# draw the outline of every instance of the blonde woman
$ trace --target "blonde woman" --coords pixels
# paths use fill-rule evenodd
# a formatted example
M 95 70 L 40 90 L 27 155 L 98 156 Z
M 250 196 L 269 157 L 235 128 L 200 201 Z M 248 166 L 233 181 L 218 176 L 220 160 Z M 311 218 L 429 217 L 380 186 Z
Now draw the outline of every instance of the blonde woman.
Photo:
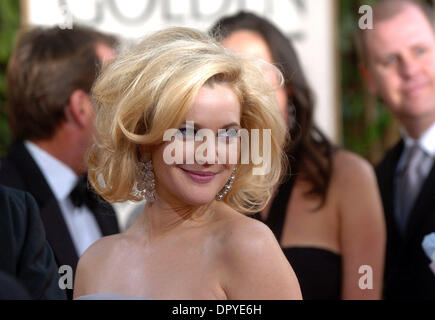
M 264 207 L 271 195 L 270 191 L 280 178 L 284 159 L 282 150 L 286 140 L 285 124 L 279 113 L 274 92 L 264 79 L 263 66 L 229 52 L 203 33 L 188 28 L 170 28 L 150 35 L 104 70 L 93 90 L 96 108 L 96 141 L 89 153 L 90 181 L 97 191 L 109 202 L 148 199 L 147 204 L 142 214 L 132 226 L 121 234 L 104 238 L 88 249 L 79 261 L 74 290 L 74 298 L 223 299 L 301 299 L 297 278 L 270 230 L 262 223 L 244 216 L 239 212 L 255 212 Z M 239 128 L 249 133 L 254 129 L 271 129 L 270 141 L 258 141 L 251 137 L 250 146 L 261 148 L 265 142 L 270 148 L 270 158 L 266 158 L 268 170 L 261 174 L 252 174 L 256 166 L 252 161 L 241 164 L 241 154 L 248 151 L 242 146 Z M 198 161 L 196 156 L 202 144 L 194 139 L 205 129 L 211 132 L 217 158 L 224 161 Z M 234 164 L 229 160 L 229 153 L 221 154 L 222 150 L 236 150 L 238 162 Z M 182 162 L 171 163 L 168 159 L 178 152 L 182 148 Z M 196 151 L 193 163 L 187 161 L 191 151 Z M 177 134 L 168 140 L 165 135 L 175 130 Z M 210 149 L 206 149 L 206 156 L 214 155 Z M 187 150 L 190 143 L 194 150 Z

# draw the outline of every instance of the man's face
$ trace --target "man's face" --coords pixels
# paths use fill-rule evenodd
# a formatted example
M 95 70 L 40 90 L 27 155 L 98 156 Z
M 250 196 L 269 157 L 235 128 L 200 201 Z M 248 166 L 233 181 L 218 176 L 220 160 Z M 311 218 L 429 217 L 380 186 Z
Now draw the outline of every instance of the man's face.
M 373 92 L 381 96 L 394 114 L 401 120 L 421 120 L 429 117 L 435 121 L 435 37 L 433 29 L 424 14 L 417 8 L 413 6 L 408 6 L 395 16 L 387 20 L 376 23 L 373 30 L 366 31 L 366 49 L 368 61 L 368 70 L 371 77 L 369 85 Z

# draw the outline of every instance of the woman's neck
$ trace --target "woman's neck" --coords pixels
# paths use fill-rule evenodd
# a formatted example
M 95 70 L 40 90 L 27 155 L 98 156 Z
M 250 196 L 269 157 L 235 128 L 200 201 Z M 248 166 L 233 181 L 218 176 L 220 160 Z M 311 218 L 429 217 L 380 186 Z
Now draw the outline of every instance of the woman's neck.
M 194 218 L 201 216 L 208 207 L 196 207 L 185 204 L 177 203 L 170 203 L 157 196 L 155 201 L 151 204 L 147 204 L 142 215 L 143 223 L 148 234 L 149 240 L 155 239 L 161 236 L 186 227 L 192 226 L 196 226 L 201 222 Z

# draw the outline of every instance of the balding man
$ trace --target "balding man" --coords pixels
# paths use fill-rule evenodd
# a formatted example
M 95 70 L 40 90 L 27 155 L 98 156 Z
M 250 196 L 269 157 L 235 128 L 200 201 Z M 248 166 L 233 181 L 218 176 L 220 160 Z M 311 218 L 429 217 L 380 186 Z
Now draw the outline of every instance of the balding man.
M 374 29 L 370 30 L 361 30 L 358 37 L 363 69 L 370 90 L 381 98 L 402 126 L 402 140 L 390 150 L 376 169 L 387 222 L 387 251 L 385 275 L 385 299 L 435 299 L 435 277 L 429 267 L 430 261 L 422 249 L 423 236 L 435 231 L 435 169 L 434 165 L 435 153 L 435 36 L 432 9 L 417 1 L 405 0 L 381 0 L 373 8 Z

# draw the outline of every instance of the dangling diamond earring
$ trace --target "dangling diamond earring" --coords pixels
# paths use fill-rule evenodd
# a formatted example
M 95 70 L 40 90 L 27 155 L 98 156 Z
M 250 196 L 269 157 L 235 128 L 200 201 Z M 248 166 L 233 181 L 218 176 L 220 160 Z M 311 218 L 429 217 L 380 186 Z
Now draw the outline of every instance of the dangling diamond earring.
M 231 189 L 235 178 L 235 174 L 237 170 L 237 167 L 235 167 L 232 172 L 230 179 L 228 181 L 218 194 L 216 196 L 216 200 L 221 201 Z
M 138 164 L 138 177 L 136 185 L 137 192 L 138 196 L 142 197 L 142 198 L 151 203 L 155 201 L 155 182 L 153 170 L 152 160 L 145 162 L 140 161 Z

